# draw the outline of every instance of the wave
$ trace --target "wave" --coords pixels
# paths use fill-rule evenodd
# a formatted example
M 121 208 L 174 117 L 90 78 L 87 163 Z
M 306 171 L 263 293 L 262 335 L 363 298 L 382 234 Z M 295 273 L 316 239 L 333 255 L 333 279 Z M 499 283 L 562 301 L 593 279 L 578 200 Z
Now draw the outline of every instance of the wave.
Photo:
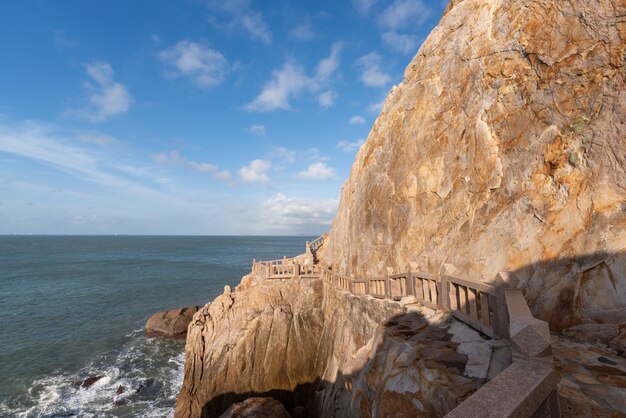
M 84 417 L 173 417 L 176 398 L 182 386 L 184 370 L 184 342 L 145 337 L 141 328 L 133 332 L 129 341 L 119 350 L 99 355 L 94 361 L 77 371 L 60 371 L 34 380 L 26 391 L 0 404 L 0 416 L 27 418 L 36 417 L 46 418 L 79 416 Z

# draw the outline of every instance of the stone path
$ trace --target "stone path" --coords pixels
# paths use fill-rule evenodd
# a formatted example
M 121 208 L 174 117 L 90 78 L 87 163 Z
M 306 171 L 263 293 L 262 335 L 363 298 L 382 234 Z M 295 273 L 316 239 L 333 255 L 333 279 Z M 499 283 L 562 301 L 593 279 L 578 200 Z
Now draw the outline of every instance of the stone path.
M 557 373 L 561 376 L 558 387 L 561 409 L 563 416 L 598 417 L 626 417 L 626 360 L 596 346 L 575 342 L 571 339 L 562 337 L 552 345 Z

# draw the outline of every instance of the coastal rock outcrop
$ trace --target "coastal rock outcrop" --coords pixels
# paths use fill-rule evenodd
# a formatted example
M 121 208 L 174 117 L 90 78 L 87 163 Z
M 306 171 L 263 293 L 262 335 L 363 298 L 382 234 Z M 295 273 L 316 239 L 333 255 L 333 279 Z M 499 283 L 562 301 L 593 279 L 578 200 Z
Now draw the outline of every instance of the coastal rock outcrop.
M 146 335 L 150 337 L 158 336 L 162 337 L 178 339 L 184 339 L 187 334 L 187 328 L 194 315 L 200 308 L 199 306 L 193 306 L 182 308 L 158 312 L 151 316 L 146 323 Z
M 426 312 L 416 305 L 403 306 L 398 302 L 353 295 L 325 283 L 320 279 L 264 279 L 248 274 L 234 292 L 229 289 L 198 312 L 190 325 L 186 348 L 185 378 L 177 402 L 176 417 L 217 417 L 233 405 L 251 398 L 275 398 L 294 416 L 313 417 L 352 417 L 367 416 L 366 411 L 394 411 L 409 414 L 442 414 L 451 410 L 484 383 L 491 363 L 491 347 L 477 333 L 442 312 Z M 487 347 L 486 363 L 471 349 L 463 352 L 464 337 L 473 333 L 472 343 Z M 482 361 L 482 376 L 473 376 L 469 369 Z
M 392 90 L 364 145 L 359 152 L 341 194 L 338 214 L 333 223 L 322 259 L 343 273 L 366 277 L 382 276 L 388 267 L 404 272 L 409 262 L 417 263 L 420 270 L 437 274 L 444 263 L 452 265 L 466 278 L 488 281 L 504 270 L 514 271 L 535 316 L 548 321 L 554 331 L 585 323 L 620 323 L 626 312 L 626 3 L 622 0 L 574 1 L 532 0 L 454 0 L 406 70 L 403 82 Z

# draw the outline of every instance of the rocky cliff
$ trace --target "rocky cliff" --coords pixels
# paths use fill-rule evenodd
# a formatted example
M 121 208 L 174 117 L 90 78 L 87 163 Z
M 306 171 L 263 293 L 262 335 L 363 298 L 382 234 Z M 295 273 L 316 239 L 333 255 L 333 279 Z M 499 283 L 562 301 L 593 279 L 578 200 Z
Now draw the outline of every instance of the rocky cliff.
M 289 280 L 265 280 L 249 274 L 233 293 L 228 287 L 223 294 L 197 312 L 189 327 L 186 349 L 185 378 L 177 402 L 176 417 L 217 417 L 233 405 L 250 398 L 273 398 L 281 402 L 293 417 L 350 417 L 377 416 L 443 416 L 484 383 L 484 379 L 509 363 L 496 349 L 492 357 L 491 342 L 483 340 L 477 333 L 443 313 L 418 306 L 354 295 L 339 290 L 317 279 Z M 232 408 L 246 408 L 251 406 L 244 402 Z M 256 409 L 261 401 L 249 401 Z
M 585 322 L 616 323 L 626 321 L 626 4 L 623 0 L 454 0 L 406 70 L 403 82 L 392 90 L 362 149 L 342 190 L 339 211 L 332 228 L 323 260 L 346 274 L 380 276 L 390 267 L 403 271 L 409 262 L 417 262 L 421 270 L 436 273 L 445 262 L 454 266 L 461 277 L 489 281 L 501 270 L 515 271 L 535 316 L 548 320 L 555 331 Z

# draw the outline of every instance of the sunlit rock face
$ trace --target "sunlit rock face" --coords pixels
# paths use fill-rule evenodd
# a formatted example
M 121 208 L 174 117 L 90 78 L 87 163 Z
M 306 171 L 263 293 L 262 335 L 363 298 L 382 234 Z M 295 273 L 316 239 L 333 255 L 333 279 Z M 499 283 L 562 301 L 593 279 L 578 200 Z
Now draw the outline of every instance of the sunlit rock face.
M 437 273 L 445 262 L 454 265 L 457 276 L 489 282 L 501 270 L 515 271 L 535 316 L 548 320 L 554 330 L 586 322 L 612 323 L 626 320 L 626 104 L 626 4 L 623 0 L 573 1 L 523 0 L 454 0 L 407 69 L 403 82 L 392 90 L 362 149 L 358 153 L 349 178 L 343 187 L 338 215 L 334 221 L 323 259 L 340 271 L 358 276 L 385 275 L 387 266 L 403 272 L 410 261 L 417 262 L 422 271 Z

